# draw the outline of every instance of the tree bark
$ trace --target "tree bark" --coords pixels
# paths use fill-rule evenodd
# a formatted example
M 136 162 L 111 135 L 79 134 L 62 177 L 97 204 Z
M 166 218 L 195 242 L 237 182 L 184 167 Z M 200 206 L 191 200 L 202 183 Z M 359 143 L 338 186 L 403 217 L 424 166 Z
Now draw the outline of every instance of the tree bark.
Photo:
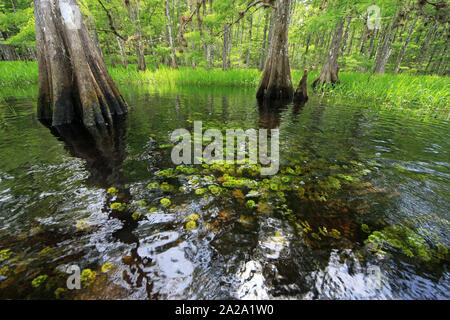
M 86 27 L 83 22 L 81 12 L 75 0 L 34 0 L 34 7 L 39 73 L 39 90 L 37 108 L 38 118 L 55 126 L 81 121 L 86 128 L 112 124 L 114 115 L 121 115 L 127 113 L 127 106 L 108 72 L 100 53 L 93 42 Z
M 334 84 L 339 81 L 338 76 L 338 60 L 343 33 L 344 19 L 341 19 L 337 24 L 335 28 L 332 41 L 331 46 L 324 64 L 322 69 L 317 79 L 312 83 L 313 89 L 317 86 L 322 86 L 326 84 Z
M 290 72 L 288 35 L 289 27 L 289 18 L 290 0 L 276 0 L 277 8 L 275 13 L 273 31 L 270 47 L 264 70 L 256 96 L 260 99 L 291 99 L 293 95 L 293 89 L 291 71 Z
M 405 54 L 406 50 L 408 45 L 415 25 L 417 21 L 418 20 L 414 20 L 411 25 L 407 35 L 405 39 L 405 41 L 399 56 L 394 72 L 394 74 L 398 74 L 399 70 L 400 70 L 401 63 Z
M 171 62 L 172 68 L 177 69 L 178 69 L 178 65 L 177 63 L 175 51 L 175 47 L 172 32 L 172 24 L 171 20 L 169 4 L 168 0 L 165 0 L 165 12 L 168 23 L 167 26 L 169 41 L 171 49 Z

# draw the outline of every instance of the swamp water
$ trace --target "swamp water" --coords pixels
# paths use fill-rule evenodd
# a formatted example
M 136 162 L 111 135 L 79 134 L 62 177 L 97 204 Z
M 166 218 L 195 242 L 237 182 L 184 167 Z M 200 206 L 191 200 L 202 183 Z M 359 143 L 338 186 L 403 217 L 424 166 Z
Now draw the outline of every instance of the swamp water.
M 276 110 L 256 103 L 253 90 L 189 88 L 153 92 L 130 86 L 120 88 L 130 107 L 128 116 L 106 135 L 93 138 L 78 128 L 48 129 L 35 118 L 36 87 L 27 98 L 6 98 L 0 104 L 0 298 L 197 299 L 450 299 L 449 247 L 450 191 L 450 128 L 446 121 L 415 118 L 395 111 L 329 101 L 313 97 L 305 106 L 279 105 Z M 280 171 L 276 176 L 261 177 L 256 165 L 205 165 L 177 166 L 172 164 L 170 134 L 174 129 L 185 128 L 192 132 L 193 122 L 201 119 L 204 128 L 278 128 L 280 132 Z M 72 265 L 80 266 L 82 289 L 68 291 L 66 269 Z

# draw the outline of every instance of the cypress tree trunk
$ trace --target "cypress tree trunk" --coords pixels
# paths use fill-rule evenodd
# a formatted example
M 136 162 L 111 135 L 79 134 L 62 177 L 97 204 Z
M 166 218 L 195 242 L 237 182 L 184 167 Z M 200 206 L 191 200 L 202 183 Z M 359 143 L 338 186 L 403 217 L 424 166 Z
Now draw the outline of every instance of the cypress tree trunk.
M 343 33 L 344 19 L 341 19 L 337 24 L 335 28 L 332 41 L 331 46 L 324 64 L 320 73 L 317 79 L 313 82 L 312 87 L 321 86 L 327 84 L 333 84 L 339 81 L 338 76 L 338 64 L 337 62 L 340 50 Z
M 256 96 L 260 99 L 290 99 L 293 95 L 293 89 L 288 50 L 289 48 L 288 38 L 289 24 L 289 18 L 290 0 L 276 0 L 277 4 L 277 8 L 275 13 L 273 31 L 270 47 L 264 70 Z
M 82 20 L 81 12 L 75 0 L 34 0 L 34 7 L 39 73 L 39 90 L 37 108 L 38 118 L 55 126 L 61 125 L 73 122 L 82 122 L 85 127 L 93 127 L 97 125 L 107 125 L 113 122 L 112 116 L 127 113 L 127 106 L 108 72 L 105 64 L 87 29 Z

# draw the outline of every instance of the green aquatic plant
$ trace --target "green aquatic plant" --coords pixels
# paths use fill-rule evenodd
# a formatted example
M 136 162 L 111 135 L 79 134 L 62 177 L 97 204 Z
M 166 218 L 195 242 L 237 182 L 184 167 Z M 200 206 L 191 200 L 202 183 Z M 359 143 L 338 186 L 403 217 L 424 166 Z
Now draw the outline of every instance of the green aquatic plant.
M 160 200 L 161 205 L 166 208 L 170 206 L 171 204 L 171 203 L 170 199 L 166 198 L 164 198 Z
M 144 217 L 144 214 L 140 212 L 137 211 L 132 214 L 132 218 L 135 220 L 139 220 Z
M 206 191 L 208 189 L 202 188 L 197 189 L 195 190 L 195 194 L 199 195 L 203 195 Z
M 39 287 L 48 279 L 48 275 L 40 275 L 36 277 L 32 280 L 32 285 L 34 288 L 38 288 Z
M 82 271 L 80 278 L 81 281 L 84 286 L 88 286 L 92 284 L 94 281 L 96 277 L 97 273 L 88 268 Z
M 147 205 L 148 204 L 144 201 L 139 201 L 137 205 L 140 207 L 146 207 Z
M 251 200 L 249 200 L 246 202 L 246 206 L 249 208 L 254 208 L 256 205 L 255 201 Z
M 147 188 L 149 190 L 154 190 L 159 188 L 160 186 L 158 182 L 153 182 L 149 184 L 148 183 Z
M 125 210 L 127 206 L 126 203 L 121 203 L 115 202 L 111 204 L 110 207 L 112 210 L 123 211 Z
M 60 288 L 57 288 L 54 292 L 56 299 L 60 299 L 62 296 L 67 290 L 63 288 L 59 287 Z
M 118 190 L 116 188 L 112 187 L 111 187 L 107 189 L 107 193 L 113 196 L 116 196 L 118 194 Z
M 5 276 L 7 275 L 9 271 L 9 267 L 5 266 L 1 268 L 0 269 L 0 276 Z
M 191 220 L 187 222 L 186 225 L 185 224 L 187 230 L 192 230 L 196 229 L 196 222 L 195 220 Z
M 361 226 L 361 230 L 366 233 L 370 233 L 369 234 L 371 233 L 370 229 L 367 224 L 362 224 Z
M 13 253 L 10 249 L 4 249 L 0 251 L 0 262 L 4 261 L 9 259 Z
M 111 270 L 112 266 L 113 266 L 111 262 L 106 262 L 108 263 L 103 264 L 101 268 L 101 270 L 104 274 L 105 273 Z
M 440 242 L 430 245 L 426 238 L 407 226 L 391 225 L 380 231 L 373 231 L 366 240 L 365 243 L 370 250 L 382 255 L 387 251 L 394 249 L 397 249 L 410 258 L 415 258 L 423 262 L 437 262 L 448 257 L 448 248 Z

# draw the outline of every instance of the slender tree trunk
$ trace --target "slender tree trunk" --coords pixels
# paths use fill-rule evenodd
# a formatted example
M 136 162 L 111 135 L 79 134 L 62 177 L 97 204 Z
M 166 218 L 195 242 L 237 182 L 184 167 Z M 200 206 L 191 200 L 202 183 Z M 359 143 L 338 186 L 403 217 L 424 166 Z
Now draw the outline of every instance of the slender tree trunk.
M 410 28 L 407 35 L 405 39 L 405 41 L 400 53 L 394 72 L 394 74 L 398 74 L 404 56 L 408 45 L 415 25 L 417 21 L 418 20 L 414 20 L 411 24 Z
M 378 31 L 377 29 L 375 30 L 370 31 L 371 34 L 369 48 L 367 52 L 367 57 L 370 59 L 372 56 L 375 40 L 375 39 L 377 35 Z
M 365 55 L 366 50 L 366 46 L 368 33 L 367 23 L 366 21 L 362 37 L 359 45 L 358 46 L 360 49 L 360 53 L 361 55 Z
M 252 33 L 253 21 L 253 17 L 254 16 L 250 15 L 250 19 L 249 24 L 250 22 L 249 29 L 249 40 L 247 54 L 246 63 L 246 67 L 249 68 L 250 66 L 251 51 Z
M 353 43 L 354 36 L 355 30 L 353 29 L 350 36 L 350 41 L 347 47 L 347 53 L 345 54 L 349 55 L 351 52 L 352 47 Z
M 207 68 L 210 69 L 213 67 L 213 56 L 212 58 L 213 52 L 213 48 L 212 44 L 208 42 L 206 46 L 207 65 Z M 212 14 L 212 12 L 213 0 L 209 0 L 209 3 L 208 14 Z M 209 30 L 210 37 L 212 38 L 213 35 L 212 30 Z
M 269 52 L 263 73 L 256 96 L 261 99 L 289 99 L 293 97 L 293 90 L 292 79 L 289 60 L 289 44 L 288 40 L 290 0 L 277 0 L 276 12 L 275 13 L 273 31 Z
M 375 66 L 373 70 L 373 73 L 384 74 L 386 66 L 392 51 L 392 47 L 393 37 L 396 31 L 398 21 L 399 17 L 398 11 L 392 20 L 392 21 L 387 29 L 381 48 L 381 49 L 375 59 Z
M 434 26 L 432 27 L 430 32 L 424 37 L 420 50 L 421 54 L 422 53 L 419 57 L 418 61 L 419 61 L 417 68 L 419 71 L 422 67 L 423 63 L 425 60 L 428 52 L 428 48 L 435 38 L 436 35 L 438 31 L 438 27 L 439 27 L 438 23 L 436 22 Z
M 14 13 L 16 13 L 16 8 L 15 4 L 13 0 L 10 0 L 13 10 Z
M 258 70 L 261 71 L 262 71 L 264 67 L 265 57 L 265 53 L 266 41 L 268 26 L 269 17 L 269 13 L 267 10 L 265 17 L 265 21 L 263 34 L 263 38 L 260 56 L 260 58 Z
M 303 66 L 306 67 L 307 63 L 307 55 L 309 51 L 309 47 L 311 38 L 311 36 L 312 35 L 308 34 L 306 45 L 305 54 L 304 52 Z
M 259 63 L 258 70 L 261 71 L 263 70 L 264 66 L 265 59 L 266 55 L 265 56 L 266 50 L 266 43 L 267 33 L 269 18 L 269 13 L 267 10 L 266 15 L 265 22 L 264 24 L 263 39 L 261 47 L 261 52 L 259 56 Z
M 239 48 L 239 57 L 238 55 L 239 61 L 239 68 L 241 68 L 242 54 L 243 35 L 244 30 L 243 21 L 241 26 L 240 24 L 240 27 L 241 31 L 238 38 Z
M 348 38 L 352 19 L 352 13 L 350 13 L 347 19 L 347 23 L 344 34 L 342 44 L 342 48 L 341 55 L 344 55 L 346 51 Z
M 431 63 L 434 57 L 438 47 L 438 43 L 436 43 L 433 48 L 433 50 L 432 50 L 427 64 L 424 70 L 424 74 L 426 74 Z
M 86 128 L 93 128 L 113 123 L 113 116 L 127 113 L 127 106 L 108 72 L 105 64 L 100 54 L 92 40 L 87 29 L 82 20 L 82 14 L 75 0 L 52 0 L 44 1 L 34 0 L 34 6 L 39 73 L 39 89 L 37 109 L 39 119 L 56 126 L 78 121 L 82 122 Z
M 165 0 L 165 10 L 167 21 L 168 21 L 167 26 L 168 35 L 169 39 L 169 43 L 171 48 L 171 62 L 172 68 L 177 69 L 178 69 L 178 66 L 176 58 L 174 41 L 173 38 L 172 29 L 172 25 L 170 13 L 170 9 L 168 0 Z
M 224 38 L 223 53 L 222 64 L 222 68 L 223 70 L 227 70 L 230 68 L 229 53 L 230 42 L 231 40 L 231 35 L 230 28 L 228 24 L 224 23 L 223 27 L 224 29 L 224 34 L 223 32 Z
M 123 46 L 122 41 L 119 37 L 116 37 L 119 48 L 120 53 L 121 57 L 121 63 L 124 68 L 127 68 L 128 63 L 127 60 L 127 56 Z
M 145 71 L 146 69 L 146 65 L 144 48 L 142 38 L 142 34 L 140 24 L 139 25 L 138 12 L 137 3 L 133 4 L 129 2 L 127 6 L 131 17 L 131 18 L 134 22 L 136 30 L 135 29 L 136 41 L 136 49 L 138 61 L 138 64 L 137 69 L 141 71 Z
M 316 80 L 312 84 L 313 88 L 327 84 L 334 84 L 339 81 L 338 74 L 338 59 L 342 40 L 344 23 L 344 19 L 341 19 L 337 24 L 335 28 L 332 41 L 331 46 L 324 64 L 322 68 L 321 72 Z

